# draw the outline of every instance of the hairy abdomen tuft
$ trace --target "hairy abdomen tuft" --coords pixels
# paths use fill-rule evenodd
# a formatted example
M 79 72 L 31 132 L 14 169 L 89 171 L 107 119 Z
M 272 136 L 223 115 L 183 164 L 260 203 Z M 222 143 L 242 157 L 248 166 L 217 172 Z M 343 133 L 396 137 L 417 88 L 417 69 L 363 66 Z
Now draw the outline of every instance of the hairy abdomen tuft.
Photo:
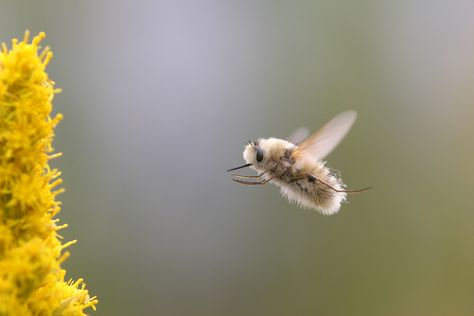
M 324 166 L 324 162 L 314 166 L 309 170 L 305 171 L 306 176 L 298 180 L 288 182 L 280 180 L 274 182 L 281 188 L 281 192 L 284 197 L 302 207 L 306 208 L 315 209 L 326 215 L 331 215 L 337 213 L 344 201 L 345 203 L 347 192 L 338 192 L 335 190 L 344 190 L 345 186 L 341 179 L 337 176 L 335 172 Z

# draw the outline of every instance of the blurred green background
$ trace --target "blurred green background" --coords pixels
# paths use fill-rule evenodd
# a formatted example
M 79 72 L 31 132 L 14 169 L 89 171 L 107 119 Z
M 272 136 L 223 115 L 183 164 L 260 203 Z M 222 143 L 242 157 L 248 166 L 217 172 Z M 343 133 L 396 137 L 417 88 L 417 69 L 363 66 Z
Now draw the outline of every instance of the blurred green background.
M 71 226 L 63 233 L 67 240 L 78 239 L 66 264 L 70 278 L 85 277 L 89 290 L 101 300 L 95 315 L 474 315 L 474 4 L 473 0 L 331 1 L 110 1 L 0 1 L 0 41 L 22 36 L 26 28 L 34 34 L 44 30 L 55 57 L 49 68 L 50 76 L 64 92 L 55 98 L 55 110 L 66 116 L 58 128 L 54 146 L 65 155 L 54 164 L 62 169 L 67 192 L 61 196 L 63 208 L 60 218 Z M 262 136 L 284 137 L 300 125 L 315 130 L 331 117 L 348 108 L 359 112 L 359 119 L 346 140 L 328 158 L 328 165 L 339 170 L 350 189 L 373 185 L 372 191 L 352 196 L 339 214 L 329 217 L 288 204 L 273 186 L 243 187 L 232 182 L 224 170 L 242 163 L 241 151 L 247 140 Z

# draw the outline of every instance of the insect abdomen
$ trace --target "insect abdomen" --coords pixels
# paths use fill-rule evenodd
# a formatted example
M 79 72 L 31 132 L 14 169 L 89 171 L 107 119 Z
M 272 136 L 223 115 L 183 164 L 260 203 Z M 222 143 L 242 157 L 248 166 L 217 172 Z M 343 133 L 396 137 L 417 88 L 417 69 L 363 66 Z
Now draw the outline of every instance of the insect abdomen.
M 276 185 L 280 186 L 282 195 L 287 198 L 290 202 L 293 202 L 302 207 L 315 209 L 326 215 L 336 214 L 340 208 L 342 203 L 346 200 L 347 193 L 343 192 L 338 192 L 335 190 L 344 190 L 345 185 L 337 175 L 321 163 L 305 173 L 305 176 L 297 180 L 291 181 L 276 181 Z

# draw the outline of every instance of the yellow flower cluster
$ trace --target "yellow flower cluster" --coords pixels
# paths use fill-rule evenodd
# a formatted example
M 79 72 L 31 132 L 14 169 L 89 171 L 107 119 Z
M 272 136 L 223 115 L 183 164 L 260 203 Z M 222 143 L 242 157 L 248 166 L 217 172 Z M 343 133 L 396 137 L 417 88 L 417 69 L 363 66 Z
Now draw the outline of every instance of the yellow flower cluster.
M 85 315 L 83 310 L 89 307 L 94 309 L 98 299 L 89 296 L 82 279 L 64 282 L 65 270 L 61 269 L 61 264 L 69 254 L 61 251 L 75 242 L 61 243 L 58 231 L 68 225 L 59 226 L 53 217 L 60 211 L 60 203 L 54 199 L 63 189 L 55 189 L 61 182 L 59 170 L 49 168 L 48 160 L 60 156 L 52 151 L 53 129 L 61 119 L 61 115 L 51 116 L 53 95 L 60 91 L 54 88 L 54 82 L 48 78 L 45 68 L 53 55 L 47 47 L 41 51 L 39 45 L 45 34 L 41 33 L 30 42 L 26 31 L 23 41 L 13 40 L 11 50 L 2 42 L 0 53 L 0 316 L 13 315 Z

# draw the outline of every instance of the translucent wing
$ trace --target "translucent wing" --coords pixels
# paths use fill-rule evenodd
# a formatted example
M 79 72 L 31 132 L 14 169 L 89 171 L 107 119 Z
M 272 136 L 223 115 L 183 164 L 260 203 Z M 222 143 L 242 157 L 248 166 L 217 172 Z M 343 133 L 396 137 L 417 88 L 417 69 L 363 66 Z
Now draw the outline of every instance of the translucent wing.
M 287 140 L 293 144 L 298 145 L 302 143 L 309 135 L 309 131 L 308 129 L 304 127 L 299 127 L 301 128 L 296 129 L 293 133 L 289 135 L 286 139 Z
M 329 121 L 321 128 L 304 141 L 301 145 L 294 150 L 292 155 L 296 158 L 304 156 L 318 161 L 323 159 L 341 142 L 352 126 L 356 119 L 357 115 L 356 111 L 347 111 L 337 115 Z

